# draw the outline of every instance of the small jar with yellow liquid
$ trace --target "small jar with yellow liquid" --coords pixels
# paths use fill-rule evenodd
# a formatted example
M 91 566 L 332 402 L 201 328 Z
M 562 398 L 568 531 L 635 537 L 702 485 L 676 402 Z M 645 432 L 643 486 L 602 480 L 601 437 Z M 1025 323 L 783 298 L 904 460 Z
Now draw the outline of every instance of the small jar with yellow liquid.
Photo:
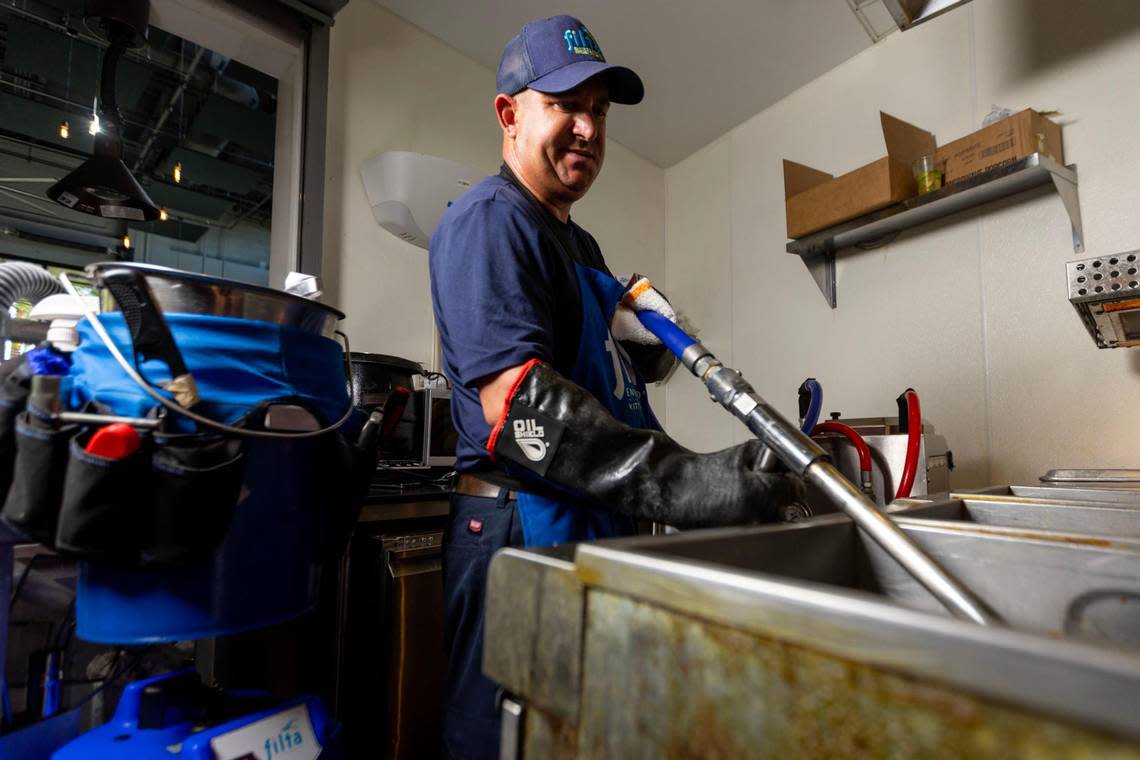
M 915 160 L 913 164 L 913 169 L 918 189 L 920 195 L 940 189 L 943 183 L 944 162 L 936 160 L 934 156 L 927 155 Z

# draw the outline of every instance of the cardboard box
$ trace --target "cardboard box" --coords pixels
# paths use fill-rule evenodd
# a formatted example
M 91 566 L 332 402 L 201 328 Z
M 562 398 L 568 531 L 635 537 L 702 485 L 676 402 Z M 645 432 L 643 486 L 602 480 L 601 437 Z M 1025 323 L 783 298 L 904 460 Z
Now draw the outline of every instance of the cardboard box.
M 796 239 L 883 208 L 916 195 L 917 188 L 912 169 L 912 162 L 920 156 L 934 154 L 936 147 L 935 137 L 928 132 L 884 113 L 879 114 L 888 156 L 839 177 L 790 161 L 784 161 L 787 232 L 789 238 Z
M 1036 111 L 1028 109 L 938 148 L 936 157 L 945 161 L 944 185 L 959 181 L 979 172 L 1040 152 L 1063 164 L 1061 127 Z

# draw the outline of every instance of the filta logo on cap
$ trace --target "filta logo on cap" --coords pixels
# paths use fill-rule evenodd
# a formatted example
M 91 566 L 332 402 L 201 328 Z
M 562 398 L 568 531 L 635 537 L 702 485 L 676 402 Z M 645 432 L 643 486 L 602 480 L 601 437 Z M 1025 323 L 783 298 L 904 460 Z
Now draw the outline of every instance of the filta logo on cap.
M 563 37 L 567 45 L 568 52 L 581 55 L 588 55 L 604 62 L 605 58 L 597 42 L 586 28 L 582 27 L 578 29 L 569 29 L 565 30 Z
M 550 94 L 570 92 L 591 78 L 605 74 L 611 102 L 631 105 L 640 102 L 644 96 L 644 87 L 640 77 L 629 68 L 608 63 L 598 41 L 581 20 L 572 16 L 558 15 L 529 22 L 504 47 L 496 79 L 498 92 L 514 95 L 528 88 Z

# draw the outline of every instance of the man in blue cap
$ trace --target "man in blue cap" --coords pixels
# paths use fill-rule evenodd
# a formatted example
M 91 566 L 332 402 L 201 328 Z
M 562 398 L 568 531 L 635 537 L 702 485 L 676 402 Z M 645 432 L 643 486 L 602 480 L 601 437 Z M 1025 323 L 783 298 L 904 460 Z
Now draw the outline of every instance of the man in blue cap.
M 495 685 L 482 674 L 484 585 L 492 553 L 505 546 L 540 546 L 632 534 L 638 521 L 654 521 L 688 528 L 774 520 L 779 507 L 798 498 L 799 481 L 760 471 L 761 446 L 755 441 L 708 455 L 685 450 L 662 432 L 649 406 L 645 383 L 661 378 L 673 363 L 667 351 L 637 320 L 634 309 L 651 308 L 673 319 L 672 309 L 644 277 L 616 279 L 607 268 L 595 238 L 569 219 L 571 206 L 588 192 L 604 162 L 607 113 L 611 103 L 636 104 L 644 97 L 643 83 L 631 69 L 607 63 L 596 38 L 579 19 L 556 15 L 527 24 L 503 49 L 494 104 L 502 134 L 502 170 L 472 187 L 445 214 L 431 242 L 430 266 L 433 303 L 446 373 L 453 383 L 453 417 L 460 436 L 450 522 L 444 540 L 444 577 L 449 655 L 443 738 L 445 757 L 496 758 L 499 726 Z

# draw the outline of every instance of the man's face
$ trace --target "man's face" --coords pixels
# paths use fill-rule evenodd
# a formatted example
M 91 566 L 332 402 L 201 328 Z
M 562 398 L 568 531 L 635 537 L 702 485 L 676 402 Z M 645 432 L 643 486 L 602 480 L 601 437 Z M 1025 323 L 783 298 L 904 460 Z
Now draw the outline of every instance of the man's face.
M 547 94 L 532 90 L 524 90 L 515 97 L 517 132 L 513 143 L 518 165 L 524 174 L 522 178 L 535 194 L 556 204 L 570 204 L 584 196 L 601 170 L 605 152 L 605 132 L 606 116 L 610 105 L 607 83 L 600 77 L 594 77 L 568 93 Z

